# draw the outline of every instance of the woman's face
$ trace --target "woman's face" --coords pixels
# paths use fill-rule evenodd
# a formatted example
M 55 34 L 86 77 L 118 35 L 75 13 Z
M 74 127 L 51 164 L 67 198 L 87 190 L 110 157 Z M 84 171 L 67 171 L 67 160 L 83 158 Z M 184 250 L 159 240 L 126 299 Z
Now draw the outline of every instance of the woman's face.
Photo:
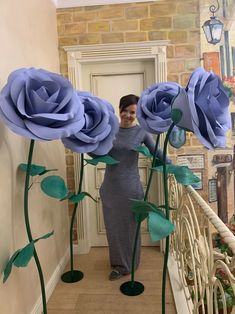
M 136 114 L 137 106 L 136 104 L 132 104 L 122 110 L 122 112 L 120 112 L 120 117 L 121 123 L 120 121 L 120 126 L 124 128 L 129 128 L 135 125 L 136 123 Z

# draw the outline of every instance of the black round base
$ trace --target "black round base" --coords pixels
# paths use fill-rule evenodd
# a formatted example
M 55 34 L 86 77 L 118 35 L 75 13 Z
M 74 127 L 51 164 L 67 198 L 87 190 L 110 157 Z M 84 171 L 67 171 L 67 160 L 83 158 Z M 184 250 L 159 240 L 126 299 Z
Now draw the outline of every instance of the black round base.
M 129 281 L 124 283 L 120 286 L 120 290 L 124 295 L 131 296 L 136 296 L 142 294 L 144 290 L 144 285 L 141 283 L 136 281 L 132 282 L 133 281 Z
M 74 283 L 79 281 L 83 279 L 84 275 L 81 271 L 75 270 L 71 271 L 69 271 L 65 273 L 61 276 L 61 280 L 64 282 L 69 283 Z

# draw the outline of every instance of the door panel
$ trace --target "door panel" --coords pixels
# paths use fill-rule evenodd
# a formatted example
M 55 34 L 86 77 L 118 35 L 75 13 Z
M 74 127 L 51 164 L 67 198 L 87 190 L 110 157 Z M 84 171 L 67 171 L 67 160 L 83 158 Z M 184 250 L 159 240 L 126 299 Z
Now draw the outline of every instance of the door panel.
M 90 91 L 94 94 L 109 101 L 114 106 L 117 116 L 118 114 L 119 99 L 124 95 L 132 93 L 138 95 L 140 95 L 144 88 L 154 83 L 154 65 L 153 61 L 132 61 L 128 62 L 104 63 L 82 65 L 83 81 L 83 89 Z M 88 190 L 97 200 L 96 204 L 89 200 L 89 218 L 90 240 L 91 246 L 103 246 L 107 245 L 107 241 L 105 232 L 105 228 L 103 220 L 102 206 L 99 194 L 99 189 L 103 180 L 105 169 L 105 165 L 100 163 L 97 167 L 87 166 L 85 173 L 85 179 Z M 149 171 L 150 161 L 142 155 L 139 159 L 139 169 L 141 181 L 144 188 L 146 188 Z M 142 236 L 142 245 L 153 245 L 149 239 L 146 222 L 143 222 L 141 230 Z M 154 193 L 150 192 L 150 199 L 153 203 L 155 199 Z M 152 190 L 156 189 L 156 185 L 154 183 Z

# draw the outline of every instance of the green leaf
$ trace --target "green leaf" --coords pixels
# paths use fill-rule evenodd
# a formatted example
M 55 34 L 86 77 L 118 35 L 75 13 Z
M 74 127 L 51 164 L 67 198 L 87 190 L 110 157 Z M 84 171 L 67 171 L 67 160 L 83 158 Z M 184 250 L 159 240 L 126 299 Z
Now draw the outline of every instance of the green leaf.
M 153 156 L 150 152 L 148 148 L 145 146 L 139 146 L 135 148 L 134 151 L 136 151 L 142 154 L 147 157 L 153 157 Z
M 35 165 L 36 164 L 31 164 L 30 171 L 30 175 L 33 176 L 39 175 L 43 173 L 44 171 L 45 173 L 46 168 L 45 166 Z M 25 172 L 27 171 L 27 168 L 28 164 L 22 163 L 19 165 L 19 169 Z
M 68 199 L 72 196 L 75 195 L 75 194 L 71 192 L 67 192 L 69 193 L 64 197 L 59 200 L 62 201 Z
M 68 189 L 66 186 L 63 178 L 59 176 L 48 176 L 42 180 L 41 184 L 41 188 L 44 193 L 51 197 L 58 199 L 63 199 L 68 193 Z
M 13 264 L 14 265 L 17 267 L 26 267 L 31 259 L 34 253 L 34 248 L 35 250 L 34 243 L 35 243 L 41 239 L 46 239 L 53 235 L 54 231 L 51 232 L 46 234 L 34 240 L 27 244 L 24 248 L 20 249 L 17 250 L 12 256 L 5 267 L 4 272 L 3 284 L 4 283 L 5 283 L 11 272 Z
M 134 212 L 136 220 L 138 221 L 139 219 L 142 221 L 147 217 L 148 217 L 149 212 L 156 209 L 156 206 L 153 204 L 149 202 L 143 200 L 131 199 L 130 198 L 131 202 L 131 210 Z
M 85 161 L 89 164 L 96 166 L 99 162 L 104 163 L 110 165 L 114 165 L 119 163 L 119 161 L 115 160 L 115 159 L 108 155 L 105 155 L 101 156 L 95 157 L 92 159 L 85 159 Z
M 161 210 L 156 210 L 153 212 L 149 212 L 148 225 L 149 230 L 151 239 L 153 241 L 158 241 L 166 237 L 174 231 L 175 227 L 173 223 L 172 223 L 167 219 L 166 218 L 164 214 Z
M 163 165 L 163 161 L 158 158 L 156 158 L 154 163 L 155 165 L 153 166 L 157 167 Z
M 39 174 L 40 176 L 45 174 L 51 171 L 58 171 L 58 169 L 47 169 L 45 170 Z
M 179 123 L 182 117 L 182 115 L 183 115 L 181 110 L 179 109 L 172 109 L 171 112 L 171 117 L 172 121 L 176 124 Z
M 171 164 L 167 164 L 169 165 L 166 165 L 166 172 L 169 173 L 174 174 L 177 181 L 178 182 L 184 185 L 189 185 L 200 182 L 200 178 L 195 175 L 187 166 L 180 166 Z M 163 172 L 163 166 L 158 166 L 160 167 L 157 167 L 151 168 L 156 171 Z
M 96 202 L 97 202 L 89 193 L 85 192 L 80 192 L 82 193 L 76 194 L 78 195 L 74 194 L 70 197 L 69 198 L 70 201 L 74 203 L 77 203 L 83 200 L 84 197 L 87 196 L 91 198 Z
M 32 241 L 22 249 L 21 249 L 19 253 L 15 259 L 13 263 L 16 267 L 26 267 L 31 259 L 34 253 L 34 241 Z
M 11 272 L 13 263 L 16 258 L 18 255 L 20 251 L 20 249 L 16 251 L 12 256 L 6 265 L 4 269 L 4 274 L 3 283 L 5 283 L 9 276 Z
M 54 231 L 51 231 L 51 232 L 44 235 L 38 238 L 33 241 L 35 243 L 42 239 L 46 239 L 53 235 L 54 233 Z

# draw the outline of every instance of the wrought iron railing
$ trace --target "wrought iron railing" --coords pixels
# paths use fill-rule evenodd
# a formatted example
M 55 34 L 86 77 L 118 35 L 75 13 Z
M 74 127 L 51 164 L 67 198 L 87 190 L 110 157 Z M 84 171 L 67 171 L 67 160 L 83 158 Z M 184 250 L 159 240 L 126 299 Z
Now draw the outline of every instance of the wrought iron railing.
M 235 306 L 233 306 L 235 299 L 235 237 L 228 227 L 223 223 L 217 215 L 197 192 L 190 186 L 184 187 L 176 183 L 173 176 L 169 179 L 170 199 L 170 206 L 174 208 L 171 212 L 171 218 L 177 227 L 171 238 L 171 252 L 168 267 L 174 295 L 178 313 L 213 314 L 226 314 L 235 311 Z M 178 270 L 178 276 L 174 273 L 174 269 Z M 220 245 L 215 244 L 218 239 L 220 241 Z M 185 304 L 183 309 L 181 307 Z

